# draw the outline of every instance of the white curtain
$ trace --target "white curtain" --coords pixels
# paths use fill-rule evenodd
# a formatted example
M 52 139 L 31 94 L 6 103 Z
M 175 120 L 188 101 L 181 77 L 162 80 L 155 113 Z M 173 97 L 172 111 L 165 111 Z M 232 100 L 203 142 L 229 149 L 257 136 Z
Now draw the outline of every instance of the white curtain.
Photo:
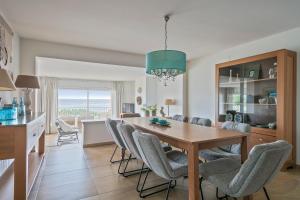
M 113 101 L 113 116 L 118 118 L 119 117 L 121 112 L 122 112 L 122 106 L 124 99 L 124 82 L 120 81 L 117 81 L 113 82 L 113 91 L 112 95 Z
M 57 80 L 56 78 L 42 77 L 40 79 L 40 85 L 41 87 L 39 97 L 40 106 L 39 110 L 46 113 L 46 133 L 55 133 L 57 130 L 55 125 L 55 121 L 57 118 Z

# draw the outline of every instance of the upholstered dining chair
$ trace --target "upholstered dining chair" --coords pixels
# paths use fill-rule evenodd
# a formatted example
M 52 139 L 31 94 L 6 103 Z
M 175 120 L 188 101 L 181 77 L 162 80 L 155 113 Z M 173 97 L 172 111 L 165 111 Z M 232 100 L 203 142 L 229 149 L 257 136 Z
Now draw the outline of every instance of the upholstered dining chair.
M 217 199 L 223 198 L 234 197 L 235 199 L 253 194 L 261 189 L 263 189 L 267 199 L 269 200 L 270 198 L 265 186 L 267 184 L 274 178 L 290 155 L 292 147 L 288 142 L 281 140 L 275 142 L 257 145 L 253 147 L 249 154 L 248 159 L 241 165 L 238 160 L 225 158 L 201 164 L 199 171 L 202 176 L 200 180 L 200 187 L 202 199 L 204 199 L 203 197 L 202 184 L 203 180 L 207 180 L 214 185 L 226 195 L 223 197 L 219 197 L 217 189 Z
M 187 155 L 181 152 L 173 150 L 165 153 L 162 148 L 159 140 L 157 136 L 145 133 L 142 133 L 136 130 L 133 134 L 134 140 L 137 146 L 141 156 L 144 162 L 149 168 L 147 172 L 146 177 L 151 169 L 154 173 L 168 181 L 168 186 L 167 190 L 166 199 L 167 200 L 169 195 L 170 189 L 176 187 L 176 180 L 181 177 L 187 176 L 188 172 Z M 140 193 L 140 197 L 144 197 L 148 196 Z M 142 188 L 142 190 L 144 186 L 144 182 Z
M 148 171 L 149 168 L 146 166 L 139 152 L 137 145 L 136 145 L 133 137 L 133 133 L 135 129 L 132 125 L 124 123 L 121 123 L 117 125 L 117 127 L 124 142 L 128 150 L 130 151 L 131 155 L 135 156 L 136 158 L 137 159 L 143 162 L 141 169 L 134 171 L 139 171 L 139 177 L 138 182 L 136 188 L 137 192 L 142 193 L 142 194 L 146 191 L 152 190 L 156 188 L 161 188 L 161 186 L 169 184 L 169 182 L 153 186 L 146 188 L 141 189 L 140 186 L 142 175 L 143 173 Z M 172 150 L 172 148 L 166 144 L 161 144 L 162 147 L 165 153 Z M 133 172 L 125 172 L 129 162 L 129 160 L 128 160 L 124 169 L 123 176 L 127 177 L 127 174 L 131 174 Z M 158 193 L 155 191 L 151 193 L 147 193 L 147 196 Z M 145 177 L 143 185 L 144 183 L 145 185 L 146 179 Z
M 195 117 L 193 117 L 190 122 L 191 124 L 195 124 L 197 125 L 211 127 L 211 123 L 212 124 L 210 119 Z
M 203 150 L 199 151 L 199 156 L 207 161 L 210 161 L 222 158 L 231 158 L 235 159 L 240 160 L 241 150 L 241 145 L 239 144 L 232 144 L 234 145 L 229 145 L 217 147 L 210 149 Z M 228 122 L 230 121 L 223 123 L 222 128 L 228 130 L 233 130 L 238 131 L 246 134 L 251 131 L 250 130 L 251 128 L 249 124 L 242 123 Z
M 175 115 L 171 118 L 174 120 L 184 122 L 188 122 L 188 117 L 181 115 Z
M 110 159 L 110 162 L 113 163 L 120 162 L 125 160 L 125 155 L 126 147 L 120 135 L 120 134 L 117 129 L 117 124 L 120 123 L 119 121 L 110 119 L 111 118 L 107 118 L 105 122 L 107 128 L 114 141 L 116 144 L 116 146 Z M 118 148 L 122 149 L 121 150 L 121 159 L 117 160 L 113 160 L 113 159 Z

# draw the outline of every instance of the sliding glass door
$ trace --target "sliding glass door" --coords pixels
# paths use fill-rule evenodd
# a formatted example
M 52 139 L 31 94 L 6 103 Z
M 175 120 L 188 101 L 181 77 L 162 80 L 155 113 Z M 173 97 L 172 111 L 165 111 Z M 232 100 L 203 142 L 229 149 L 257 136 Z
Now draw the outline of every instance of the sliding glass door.
M 111 91 L 107 90 L 91 89 L 80 89 L 58 88 L 58 117 L 63 118 L 67 120 L 80 119 L 88 119 L 92 120 L 103 119 L 107 117 L 112 117 Z

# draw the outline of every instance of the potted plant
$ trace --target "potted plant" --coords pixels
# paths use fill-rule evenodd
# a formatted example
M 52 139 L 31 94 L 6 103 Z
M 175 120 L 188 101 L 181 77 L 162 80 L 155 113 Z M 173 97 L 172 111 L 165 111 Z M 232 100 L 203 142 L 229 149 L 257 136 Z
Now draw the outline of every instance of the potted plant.
M 140 109 L 145 113 L 145 117 L 149 117 L 150 115 L 150 109 L 149 111 L 148 107 L 145 107 L 145 106 Z
M 149 111 L 150 111 L 152 116 L 156 116 L 157 112 L 157 105 L 152 105 L 154 106 L 149 106 Z

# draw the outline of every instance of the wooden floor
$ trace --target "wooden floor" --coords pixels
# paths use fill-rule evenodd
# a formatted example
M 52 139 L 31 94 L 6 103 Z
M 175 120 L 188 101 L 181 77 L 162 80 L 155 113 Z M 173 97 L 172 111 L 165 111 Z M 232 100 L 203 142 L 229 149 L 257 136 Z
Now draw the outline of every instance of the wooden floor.
M 59 147 L 55 146 L 54 137 L 49 135 L 47 139 L 49 147 L 47 149 L 46 159 L 41 172 L 30 196 L 30 200 L 76 200 L 80 199 L 91 200 L 135 200 L 139 199 L 135 187 L 137 182 L 138 176 L 125 178 L 117 174 L 117 170 L 118 164 L 111 165 L 108 160 L 115 146 L 111 145 L 83 149 L 80 144 L 67 144 Z M 271 184 L 267 186 L 270 194 L 272 200 L 292 200 L 300 199 L 300 169 L 296 169 L 286 172 L 281 172 Z M 187 199 L 187 179 L 180 179 L 177 186 L 170 194 L 170 200 L 179 200 Z M 210 200 L 215 199 L 215 189 L 211 184 L 204 183 L 205 199 Z M 163 180 L 152 173 L 150 177 L 151 182 L 148 184 L 159 183 Z M 162 193 L 145 199 L 154 200 L 163 200 L 166 193 Z M 254 199 L 266 199 L 261 191 L 254 195 Z M 140 163 L 134 161 L 130 164 L 130 168 L 135 168 L 140 167 Z

